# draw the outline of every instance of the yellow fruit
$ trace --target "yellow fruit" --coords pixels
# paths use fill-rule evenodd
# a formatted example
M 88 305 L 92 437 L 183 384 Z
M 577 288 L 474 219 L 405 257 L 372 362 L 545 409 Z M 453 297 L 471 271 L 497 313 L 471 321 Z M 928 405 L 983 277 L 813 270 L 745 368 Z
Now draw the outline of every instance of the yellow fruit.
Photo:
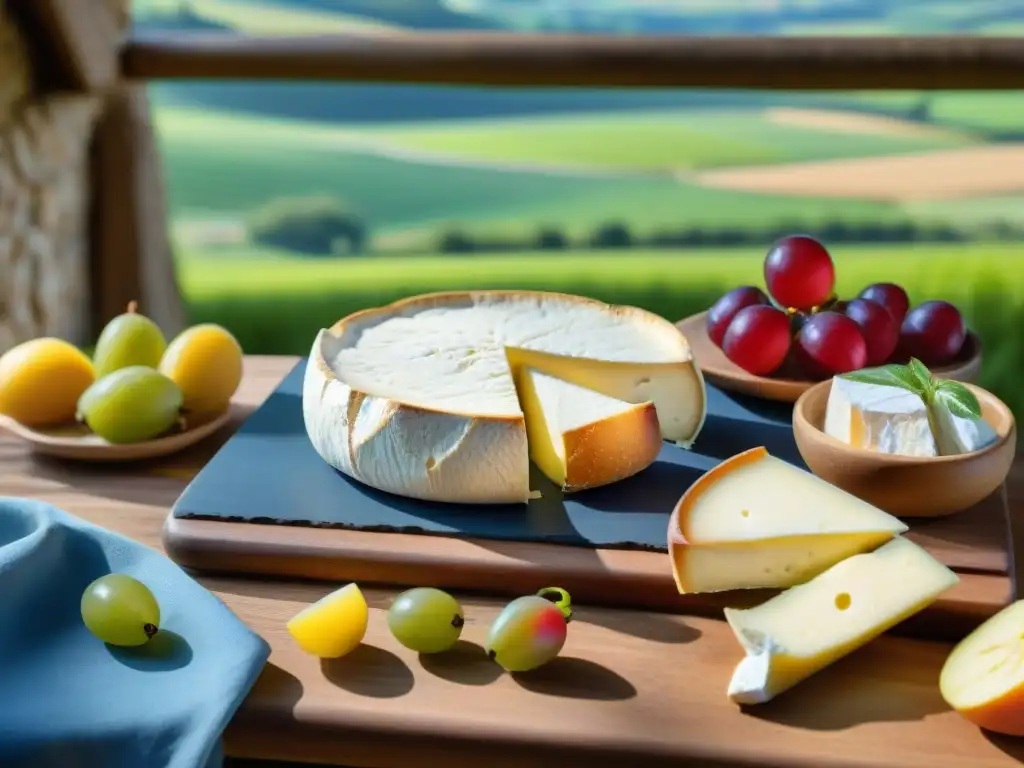
M 226 409 L 242 378 L 242 348 L 229 331 L 215 324 L 201 324 L 185 330 L 173 340 L 160 361 L 159 370 L 178 385 L 183 395 L 185 413 L 219 413 Z
M 87 356 L 71 344 L 57 338 L 38 338 L 13 347 L 0 357 L 0 413 L 5 415 L 27 426 L 36 427 L 50 426 L 73 421 L 75 417 L 77 400 L 96 379 L 92 363 Z
M 286 625 L 289 632 L 303 650 L 321 658 L 338 658 L 351 652 L 361 643 L 366 633 L 368 621 L 368 607 L 364 597 L 357 585 L 352 583 L 328 595 L 297 614 Z
M 954 648 L 944 665 L 940 675 L 940 691 L 946 702 L 970 722 L 993 732 L 1016 736 L 1024 736 L 1024 599 L 1008 606 L 977 628 Z

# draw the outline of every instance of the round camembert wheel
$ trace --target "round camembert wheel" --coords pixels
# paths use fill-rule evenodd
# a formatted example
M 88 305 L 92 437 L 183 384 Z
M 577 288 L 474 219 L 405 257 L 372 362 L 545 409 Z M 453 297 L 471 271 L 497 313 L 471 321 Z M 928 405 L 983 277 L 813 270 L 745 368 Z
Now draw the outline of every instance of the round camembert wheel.
M 703 424 L 706 408 L 705 385 L 685 337 L 667 320 L 638 308 L 612 306 L 580 297 L 544 292 L 488 291 L 434 294 L 412 298 L 385 307 L 357 313 L 318 333 L 304 379 L 303 406 L 305 425 L 314 448 L 326 462 L 348 476 L 379 490 L 417 499 L 461 503 L 516 503 L 530 499 L 529 459 L 567 492 L 600 486 L 637 473 L 655 460 L 663 438 L 689 447 Z

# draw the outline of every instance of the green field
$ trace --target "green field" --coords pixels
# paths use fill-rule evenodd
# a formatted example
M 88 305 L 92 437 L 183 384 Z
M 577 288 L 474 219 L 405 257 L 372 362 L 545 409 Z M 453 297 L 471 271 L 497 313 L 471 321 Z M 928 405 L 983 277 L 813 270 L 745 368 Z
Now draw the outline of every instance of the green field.
M 586 251 L 562 255 L 527 253 L 489 257 L 387 257 L 324 261 L 300 260 L 272 252 L 239 251 L 227 256 L 184 251 L 179 257 L 180 280 L 193 320 L 219 322 L 234 331 L 248 352 L 306 354 L 317 330 L 356 310 L 379 305 L 413 294 L 440 290 L 514 288 L 567 291 L 618 303 L 637 305 L 674 319 L 704 310 L 729 287 L 760 283 L 763 251 L 743 250 L 667 254 L 637 250 L 621 256 Z M 848 248 L 834 250 L 841 295 L 852 295 L 871 282 L 890 280 L 905 284 L 915 302 L 939 297 L 956 302 L 984 341 L 986 358 L 982 383 L 995 391 L 1020 414 L 1024 414 L 1024 392 L 1018 384 L 1024 373 L 1024 345 L 1019 329 L 1024 327 L 1024 246 L 950 246 L 893 248 Z
M 542 224 L 559 226 L 575 238 L 608 221 L 624 221 L 640 233 L 665 227 L 704 226 L 764 226 L 786 221 L 807 227 L 830 219 L 850 222 L 903 220 L 907 215 L 897 206 L 884 202 L 779 196 L 704 188 L 666 175 L 609 177 L 502 171 L 490 168 L 418 162 L 385 157 L 364 145 L 370 135 L 386 142 L 425 135 L 422 127 L 410 131 L 395 129 L 359 134 L 349 129 L 308 123 L 253 119 L 236 115 L 165 107 L 157 111 L 157 126 L 170 189 L 172 217 L 242 217 L 273 198 L 332 195 L 348 202 L 366 217 L 377 234 L 449 222 L 464 226 L 486 226 L 488 231 L 531 232 Z M 655 156 L 652 141 L 641 140 L 630 150 L 633 162 L 643 158 L 661 163 L 727 164 L 749 161 L 757 151 L 781 159 L 846 157 L 867 152 L 901 151 L 920 139 L 807 131 L 771 124 L 749 127 L 745 121 L 757 121 L 757 114 L 706 113 L 678 120 L 678 127 L 657 127 L 652 117 L 636 123 L 664 133 Z M 591 158 L 625 158 L 606 132 L 607 141 L 590 145 Z M 620 140 L 629 133 L 631 123 L 606 118 L 605 127 L 614 125 Z M 728 147 L 743 147 L 731 161 L 721 153 Z M 478 140 L 509 133 L 480 130 Z M 703 144 L 684 139 L 695 130 L 703 137 Z M 436 137 L 463 129 L 451 128 L 426 133 Z M 940 137 L 933 141 L 961 143 L 961 136 Z M 527 130 L 528 121 L 517 120 L 521 130 Z M 679 141 L 667 138 L 673 130 Z
M 967 145 L 974 141 L 966 134 L 938 129 L 916 135 L 894 133 L 887 135 L 805 128 L 776 122 L 759 110 L 691 110 L 544 117 L 525 119 L 473 120 L 407 125 L 397 128 L 374 126 L 366 134 L 385 144 L 411 150 L 500 163 L 560 164 L 651 169 L 700 169 L 714 167 L 899 154 Z
M 310 10 L 299 7 L 289 7 L 288 3 L 265 0 L 247 0 L 241 3 L 228 0 L 202 0 L 199 9 L 204 18 L 227 25 L 248 34 L 311 35 L 345 33 L 371 34 L 399 30 L 396 26 L 361 16 L 339 12 Z

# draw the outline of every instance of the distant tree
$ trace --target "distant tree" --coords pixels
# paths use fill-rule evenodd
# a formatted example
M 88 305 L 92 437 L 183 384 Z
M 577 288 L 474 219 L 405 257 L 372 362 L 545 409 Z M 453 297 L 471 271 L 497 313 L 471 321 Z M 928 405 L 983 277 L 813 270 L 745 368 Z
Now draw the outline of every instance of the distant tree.
M 614 222 L 603 225 L 596 231 L 591 239 L 591 245 L 596 248 L 629 248 L 633 243 L 633 239 L 629 228 L 623 223 Z
M 272 201 L 254 212 L 247 223 L 248 238 L 254 243 L 316 256 L 336 255 L 340 253 L 357 254 L 364 251 L 368 240 L 367 226 L 361 217 L 338 200 L 328 197 L 308 197 L 304 198 L 285 198 Z
M 558 250 L 568 248 L 568 238 L 560 231 L 552 227 L 543 227 L 537 234 L 535 241 L 536 248 L 543 250 Z
M 932 99 L 930 95 L 925 95 L 911 107 L 907 110 L 907 119 L 919 122 L 930 122 L 932 118 Z
M 455 228 L 451 228 L 443 232 L 440 237 L 437 248 L 441 253 L 457 253 L 462 254 L 472 252 L 476 250 L 476 245 L 470 237 L 463 231 Z

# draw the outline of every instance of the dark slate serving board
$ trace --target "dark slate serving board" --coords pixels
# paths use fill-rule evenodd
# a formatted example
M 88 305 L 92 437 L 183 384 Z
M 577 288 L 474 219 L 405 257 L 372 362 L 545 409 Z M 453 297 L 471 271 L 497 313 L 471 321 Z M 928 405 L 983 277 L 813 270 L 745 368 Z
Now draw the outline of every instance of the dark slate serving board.
M 460 505 L 423 502 L 379 492 L 348 478 L 327 465 L 312 448 L 304 428 L 301 409 L 301 390 L 305 360 L 296 366 L 263 405 L 257 409 L 189 485 L 172 510 L 177 518 L 332 527 L 366 531 L 417 533 L 465 538 L 557 543 L 587 547 L 664 551 L 668 515 L 683 492 L 702 474 L 727 457 L 755 446 L 765 446 L 770 453 L 803 467 L 793 439 L 791 405 L 732 395 L 708 385 L 708 417 L 700 438 L 691 452 L 666 442 L 655 464 L 632 478 L 610 486 L 565 496 L 535 469 L 532 487 L 541 491 L 543 497 L 524 505 Z

